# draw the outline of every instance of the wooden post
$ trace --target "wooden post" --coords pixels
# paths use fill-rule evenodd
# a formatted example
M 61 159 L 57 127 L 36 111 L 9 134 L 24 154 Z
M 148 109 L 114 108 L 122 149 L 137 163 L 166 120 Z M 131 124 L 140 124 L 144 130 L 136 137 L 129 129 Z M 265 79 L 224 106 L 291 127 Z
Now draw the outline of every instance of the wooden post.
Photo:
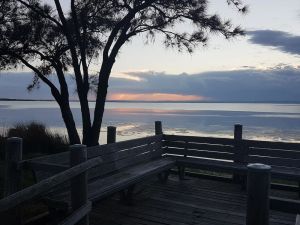
M 78 209 L 82 206 L 86 204 L 88 199 L 87 192 L 87 171 L 86 171 L 81 174 L 71 179 L 71 202 L 72 210 L 74 211 Z M 86 146 L 84 145 L 77 144 L 75 145 L 70 146 L 70 166 L 72 167 L 76 165 L 80 164 L 86 161 L 87 159 L 87 153 Z M 80 225 L 88 225 L 89 223 L 89 219 L 87 214 L 86 216 L 81 219 L 77 224 Z
M 22 160 L 22 139 L 17 137 L 12 137 L 7 139 L 6 144 L 5 167 L 5 172 L 4 191 L 4 195 L 5 197 L 10 195 L 20 190 L 21 188 L 21 176 L 22 178 L 21 170 L 17 167 L 19 162 Z M 21 207 L 17 207 L 7 212 L 5 216 L 11 225 L 20 224 L 21 224 Z
M 112 126 L 108 126 L 107 129 L 107 144 L 115 143 L 116 141 L 116 127 Z
M 155 135 L 159 135 L 163 134 L 162 127 L 162 122 L 160 121 L 155 121 Z
M 248 167 L 247 193 L 247 206 L 246 225 L 269 225 L 269 199 L 270 179 L 270 175 L 271 167 L 267 165 L 261 164 L 255 163 L 257 164 L 249 164 Z
M 237 163 L 244 163 L 245 160 L 244 155 L 244 149 L 242 144 L 242 140 L 243 126 L 240 124 L 235 124 L 234 127 L 234 141 L 235 157 L 234 162 Z M 241 183 L 243 181 L 243 177 L 237 174 L 233 174 L 233 181 L 237 183 Z

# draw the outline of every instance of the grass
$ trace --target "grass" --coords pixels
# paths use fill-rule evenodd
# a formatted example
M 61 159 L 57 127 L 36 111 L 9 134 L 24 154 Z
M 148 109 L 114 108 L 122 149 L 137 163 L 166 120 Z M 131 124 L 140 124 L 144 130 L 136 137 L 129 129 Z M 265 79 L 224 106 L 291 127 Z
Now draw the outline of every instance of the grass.
M 32 122 L 24 124 L 19 123 L 8 129 L 4 130 L 5 129 L 0 130 L 0 199 L 3 195 L 4 173 L 5 144 L 6 139 L 10 137 L 19 137 L 23 139 L 23 158 L 26 159 L 36 157 L 41 155 L 45 155 L 59 153 L 67 150 L 69 143 L 67 137 L 62 135 L 57 134 L 52 132 L 43 124 L 35 122 Z M 31 201 L 25 206 L 27 207 L 22 207 L 23 215 L 25 219 L 44 212 L 48 210 L 43 203 L 39 201 Z M 24 188 L 30 186 L 35 183 L 33 175 L 31 171 L 24 169 L 23 172 L 22 187 Z
M 66 151 L 69 144 L 67 137 L 56 133 L 51 132 L 46 126 L 40 123 L 34 122 L 23 124 L 19 123 L 8 129 L 0 133 L 0 159 L 4 160 L 5 154 L 5 142 L 6 138 L 11 137 L 19 137 L 23 139 L 23 158 L 30 158 L 39 155 L 53 154 L 61 152 Z

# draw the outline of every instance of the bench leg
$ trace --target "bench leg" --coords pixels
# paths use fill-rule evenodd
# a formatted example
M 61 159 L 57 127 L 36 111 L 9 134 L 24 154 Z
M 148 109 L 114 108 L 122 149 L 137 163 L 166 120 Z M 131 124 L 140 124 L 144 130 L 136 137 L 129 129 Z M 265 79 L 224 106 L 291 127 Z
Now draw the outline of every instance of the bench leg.
M 128 189 L 120 191 L 120 198 L 121 202 L 127 205 L 133 205 L 133 195 L 135 187 L 135 185 L 133 185 L 128 188 Z
M 185 178 L 185 167 L 179 166 L 178 165 L 178 170 L 179 178 L 180 180 L 184 180 Z
M 169 169 L 168 171 L 164 171 L 164 172 L 158 174 L 158 178 L 161 183 L 165 183 L 168 179 L 170 173 Z

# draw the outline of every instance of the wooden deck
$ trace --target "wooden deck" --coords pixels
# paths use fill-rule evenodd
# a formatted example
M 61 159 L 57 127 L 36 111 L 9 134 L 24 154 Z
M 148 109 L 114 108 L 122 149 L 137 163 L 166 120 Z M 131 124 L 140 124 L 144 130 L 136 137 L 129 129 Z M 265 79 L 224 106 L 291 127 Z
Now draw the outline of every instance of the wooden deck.
M 118 195 L 112 197 L 94 204 L 90 217 L 90 221 L 92 225 L 186 225 L 240 225 L 245 224 L 246 198 L 246 192 L 241 190 L 240 186 L 235 184 L 196 178 L 186 177 L 185 181 L 179 181 L 176 175 L 172 175 L 166 184 L 162 184 L 156 180 L 139 186 L 137 188 L 133 203 L 131 206 L 120 203 Z M 296 215 L 272 211 L 271 210 L 270 225 L 295 225 L 295 219 Z M 272 191 L 272 196 L 277 196 L 297 199 L 297 193 L 277 191 Z

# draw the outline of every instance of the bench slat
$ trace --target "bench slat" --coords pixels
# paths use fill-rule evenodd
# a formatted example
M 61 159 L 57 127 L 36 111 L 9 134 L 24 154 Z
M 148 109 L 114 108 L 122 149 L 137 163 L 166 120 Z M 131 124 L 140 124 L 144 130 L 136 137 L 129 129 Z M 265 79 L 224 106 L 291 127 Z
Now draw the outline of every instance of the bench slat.
M 235 149 L 231 146 L 223 145 L 208 144 L 196 143 L 192 143 L 186 142 L 188 143 L 182 142 L 175 142 L 167 141 L 166 143 L 165 141 L 165 146 L 170 147 L 180 148 L 184 148 L 198 150 L 205 150 L 217 152 L 224 152 L 235 153 Z
M 89 147 L 87 152 L 88 156 L 88 158 L 92 158 L 94 157 L 101 156 L 104 154 L 116 152 L 126 149 L 134 148 L 140 146 L 142 146 L 148 144 L 162 141 L 162 135 L 158 135 L 156 136 L 152 136 L 144 138 L 140 138 L 126 141 L 117 142 L 115 143 L 98 146 L 93 147 Z
M 255 155 L 266 156 L 282 158 L 299 159 L 300 159 L 300 151 L 284 150 L 265 149 L 260 148 L 249 148 L 249 155 Z
M 295 143 L 277 142 L 260 141 L 252 140 L 243 140 L 243 141 L 247 146 L 252 147 L 260 148 L 273 149 L 278 149 L 289 150 L 300 151 L 300 143 Z
M 233 139 L 225 138 L 204 137 L 189 136 L 173 135 L 164 135 L 166 141 L 181 141 L 185 142 L 202 143 L 216 144 L 223 145 L 234 145 L 234 141 Z
M 300 160 L 298 159 L 290 159 L 280 158 L 270 157 L 252 156 L 251 155 L 247 157 L 247 162 L 250 163 L 261 163 L 266 164 L 272 166 L 272 165 L 279 166 L 290 167 L 290 168 L 294 167 L 295 168 L 299 168 L 300 166 Z
M 174 156 L 176 160 L 176 164 L 179 166 L 194 168 L 200 169 L 207 170 L 211 171 L 213 169 L 214 171 L 221 172 L 228 172 L 232 173 L 233 172 L 237 173 L 244 174 L 247 172 L 247 168 L 245 164 L 242 164 L 229 162 L 217 160 L 200 159 L 198 158 L 180 157 Z
M 138 164 L 152 160 L 156 159 L 160 157 L 162 152 L 158 150 L 158 151 L 153 152 L 149 152 L 142 154 L 137 155 L 133 157 L 130 157 L 124 158 L 120 160 L 115 161 L 111 161 L 107 163 L 104 162 L 103 164 L 88 171 L 88 178 L 91 179 L 111 173 L 133 165 Z
M 101 199 L 126 188 L 133 184 L 140 182 L 149 177 L 172 168 L 175 164 L 174 160 L 170 158 L 162 158 L 164 159 L 159 159 L 139 165 L 137 165 L 121 171 L 116 174 L 99 179 L 95 180 L 96 181 L 88 183 L 88 199 L 92 201 L 96 201 Z M 61 201 L 65 202 L 70 203 L 70 197 L 69 192 L 64 192 L 51 197 L 51 201 L 57 202 Z
M 228 153 L 220 152 L 200 151 L 196 150 L 189 150 L 174 148 L 168 148 L 167 153 L 172 154 L 180 155 L 184 155 L 198 157 L 209 158 L 216 159 L 233 160 L 235 156 L 236 155 Z

